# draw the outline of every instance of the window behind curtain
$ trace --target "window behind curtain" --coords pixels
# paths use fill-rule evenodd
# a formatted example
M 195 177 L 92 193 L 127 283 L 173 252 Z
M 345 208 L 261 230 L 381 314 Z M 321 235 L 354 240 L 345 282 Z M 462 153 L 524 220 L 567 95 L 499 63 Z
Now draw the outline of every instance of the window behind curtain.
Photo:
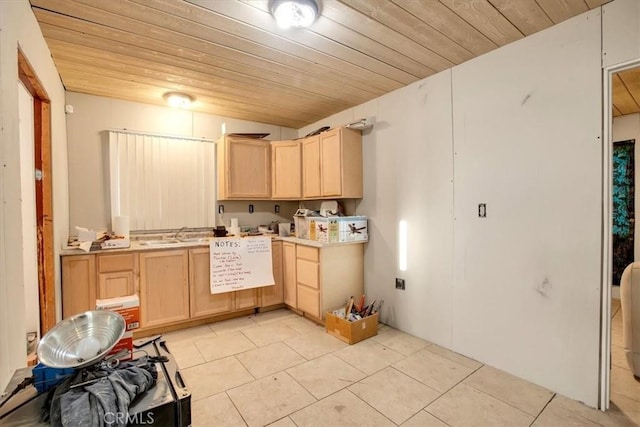
M 183 226 L 192 227 L 213 227 L 215 219 L 215 145 L 212 141 L 115 131 L 109 131 L 110 192 L 111 212 L 112 218 L 116 216 L 129 216 L 130 230 L 148 230 L 175 229 Z

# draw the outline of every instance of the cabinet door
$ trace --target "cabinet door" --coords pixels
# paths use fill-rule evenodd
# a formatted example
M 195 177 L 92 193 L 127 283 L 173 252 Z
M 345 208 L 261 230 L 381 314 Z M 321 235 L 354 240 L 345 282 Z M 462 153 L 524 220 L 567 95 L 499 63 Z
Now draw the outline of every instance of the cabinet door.
M 321 157 L 320 161 L 321 171 L 321 186 L 322 196 L 342 196 L 342 147 L 340 133 L 340 129 L 334 129 L 320 135 L 321 141 L 320 145 L 321 149 Z
M 274 280 L 275 284 L 272 286 L 261 287 L 261 299 L 260 306 L 265 307 L 278 304 L 282 304 L 284 301 L 283 276 L 283 242 L 278 241 L 276 242 L 272 242 L 272 264 Z
M 135 278 L 134 273 L 130 271 L 123 272 L 102 273 L 98 275 L 98 281 L 97 298 L 102 299 L 113 298 L 123 296 L 132 295 L 136 293 L 134 284 Z
M 240 310 L 257 307 L 259 305 L 258 288 L 254 289 L 248 289 L 239 291 L 235 291 L 235 302 L 236 310 Z
M 302 193 L 301 188 L 301 182 L 302 176 L 301 167 L 301 144 L 296 141 L 280 141 L 271 143 L 271 157 L 272 161 L 271 168 L 271 184 L 272 186 L 271 199 L 299 199 Z
M 322 318 L 320 311 L 320 291 L 309 288 L 303 285 L 297 285 L 297 297 L 298 309 L 304 312 L 316 317 L 320 319 Z
M 297 308 L 296 287 L 296 245 L 293 243 L 283 242 L 283 271 L 284 293 L 284 303 L 294 308 Z
M 210 294 L 210 252 L 208 248 L 198 248 L 189 250 L 189 262 L 190 314 L 192 318 L 226 313 L 234 311 L 233 291 L 219 294 Z
M 177 321 L 189 319 L 188 257 L 187 250 L 169 250 L 167 251 L 142 252 L 139 254 L 140 260 L 140 277 L 141 327 L 157 326 Z
M 306 198 L 320 197 L 322 195 L 321 190 L 321 165 L 320 136 L 315 136 L 304 139 L 302 143 L 302 160 L 303 182 L 303 197 Z
M 138 272 L 138 255 L 135 253 L 125 253 L 119 254 L 97 255 L 96 261 L 98 276 L 97 299 L 103 299 L 131 295 L 138 293 L 138 286 L 137 282 Z
M 266 199 L 270 198 L 271 165 L 270 146 L 269 142 L 261 140 L 226 137 L 226 142 L 222 151 L 217 153 L 223 155 L 222 164 L 223 169 L 217 172 L 226 175 L 221 181 L 224 185 L 223 194 L 219 194 L 219 198 L 242 199 Z
M 62 256 L 62 314 L 64 318 L 90 310 L 95 309 L 96 293 L 96 278 L 95 255 Z

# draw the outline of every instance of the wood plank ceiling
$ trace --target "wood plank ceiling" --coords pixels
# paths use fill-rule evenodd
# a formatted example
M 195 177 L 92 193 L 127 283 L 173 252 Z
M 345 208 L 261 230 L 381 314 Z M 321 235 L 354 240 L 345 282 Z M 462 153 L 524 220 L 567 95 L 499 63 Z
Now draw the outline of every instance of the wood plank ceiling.
M 613 99 L 613 113 L 614 117 L 629 114 L 640 113 L 640 67 L 636 67 L 628 70 L 622 71 L 613 75 L 613 83 L 612 87 Z
M 283 30 L 277 27 L 268 10 L 268 0 L 31 0 L 31 4 L 66 89 L 70 91 L 160 105 L 164 105 L 163 93 L 180 90 L 196 97 L 193 110 L 219 115 L 298 128 L 345 109 L 362 103 L 544 29 L 609 1 L 603 0 L 322 0 L 320 18 L 308 29 Z

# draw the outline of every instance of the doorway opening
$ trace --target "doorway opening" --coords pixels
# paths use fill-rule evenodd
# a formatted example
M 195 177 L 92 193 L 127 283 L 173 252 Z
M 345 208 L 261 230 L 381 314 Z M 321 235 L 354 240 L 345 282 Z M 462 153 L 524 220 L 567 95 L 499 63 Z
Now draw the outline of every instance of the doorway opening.
M 627 266 L 640 258 L 639 241 L 635 218 L 639 215 L 640 204 L 635 202 L 640 196 L 636 183 L 640 169 L 640 153 L 635 153 L 636 141 L 640 141 L 640 62 L 636 61 L 604 71 L 604 132 L 605 138 L 603 171 L 604 175 L 603 196 L 604 203 L 603 216 L 603 288 L 602 321 L 601 410 L 614 406 L 624 412 L 626 407 L 640 405 L 640 381 L 636 380 L 627 361 L 624 336 L 625 332 L 620 287 L 622 273 Z M 627 311 L 624 316 L 631 316 Z
M 51 125 L 50 100 L 43 86 L 22 51 L 18 49 L 17 55 L 19 80 L 33 99 L 33 120 L 35 196 L 38 293 L 40 321 L 40 337 L 55 325 L 56 321 L 55 293 L 53 231 L 52 165 L 51 160 Z

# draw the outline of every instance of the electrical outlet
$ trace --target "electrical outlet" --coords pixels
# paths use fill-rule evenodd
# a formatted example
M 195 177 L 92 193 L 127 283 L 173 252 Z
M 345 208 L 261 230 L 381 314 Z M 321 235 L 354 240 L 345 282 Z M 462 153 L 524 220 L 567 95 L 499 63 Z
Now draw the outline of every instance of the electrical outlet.
M 486 218 L 486 203 L 482 203 L 478 205 L 478 216 L 481 218 Z
M 218 213 L 220 214 L 224 214 L 224 205 L 219 205 L 218 208 Z
M 396 289 L 405 290 L 405 279 L 397 278 L 396 277 L 395 285 Z
M 254 206 L 253 204 L 249 204 L 248 207 L 249 214 L 250 213 L 252 214 L 254 211 Z
M 276 213 L 280 213 L 280 205 L 276 204 L 274 207 L 274 212 Z

